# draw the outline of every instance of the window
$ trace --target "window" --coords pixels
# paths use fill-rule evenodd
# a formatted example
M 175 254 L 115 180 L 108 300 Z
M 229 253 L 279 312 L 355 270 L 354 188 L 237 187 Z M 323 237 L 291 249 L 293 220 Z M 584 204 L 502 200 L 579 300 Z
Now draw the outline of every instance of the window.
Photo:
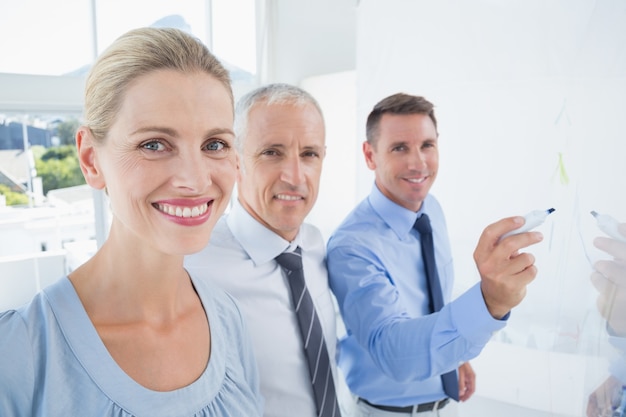
M 255 0 L 9 0 L 10 6 L 5 6 L 0 14 L 0 37 L 3 41 L 0 62 L 0 157 L 0 181 L 16 193 L 27 191 L 28 205 L 8 200 L 3 192 L 0 201 L 0 257 L 48 250 L 70 250 L 67 242 L 82 242 L 96 238 L 100 243 L 108 231 L 108 208 L 103 192 L 94 192 L 87 186 L 50 188 L 40 172 L 33 168 L 39 154 L 67 142 L 67 137 L 59 134 L 59 128 L 81 119 L 84 79 L 94 58 L 105 49 L 118 37 L 132 28 L 151 26 L 174 27 L 188 31 L 208 45 L 230 71 L 236 97 L 238 91 L 247 89 L 256 82 L 256 49 Z
M 131 29 L 141 27 L 174 27 L 191 33 L 206 44 L 210 44 L 207 20 L 209 13 L 207 2 L 203 0 L 135 0 L 131 1 L 123 0 L 96 0 L 96 25 L 98 53 L 102 52 L 107 47 L 119 36 Z
M 0 73 L 81 76 L 87 72 L 90 62 L 119 36 L 132 28 L 151 26 L 174 27 L 188 31 L 208 45 L 232 72 L 234 81 L 256 74 L 256 47 L 255 0 L 227 0 L 223 1 L 197 0 L 24 0 L 14 1 L 0 13 L 0 38 L 4 40 L 0 62 Z
M 256 17 L 255 0 L 226 0 L 226 1 L 213 1 L 212 24 L 213 52 L 228 65 L 236 67 L 237 71 L 231 74 L 235 82 L 243 76 L 256 74 Z
M 68 74 L 91 61 L 93 54 L 91 35 L 91 21 L 90 2 L 85 0 L 10 0 L 10 7 L 5 4 L 0 15 L 0 37 L 3 41 L 0 62 L 0 72 L 9 73 L 47 75 L 61 75 Z

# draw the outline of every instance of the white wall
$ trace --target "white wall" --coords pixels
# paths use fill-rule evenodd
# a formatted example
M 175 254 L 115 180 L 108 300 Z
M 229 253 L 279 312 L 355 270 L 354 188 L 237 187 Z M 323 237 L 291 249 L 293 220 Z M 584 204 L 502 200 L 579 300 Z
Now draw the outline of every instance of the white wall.
M 306 220 L 317 226 L 321 231 L 325 239 L 328 239 L 334 230 L 345 216 L 353 209 L 356 201 L 357 167 L 362 157 L 355 130 L 356 122 L 356 75 L 354 71 L 347 71 L 338 73 L 306 78 L 299 85 L 312 94 L 318 101 L 323 111 L 326 127 L 326 155 L 324 159 L 318 199 L 313 209 Z
M 297 85 L 304 79 L 314 76 L 354 70 L 355 66 L 356 22 L 357 0 L 266 0 L 267 12 L 265 23 L 267 30 L 267 62 L 266 73 L 262 75 L 262 82 L 284 82 Z

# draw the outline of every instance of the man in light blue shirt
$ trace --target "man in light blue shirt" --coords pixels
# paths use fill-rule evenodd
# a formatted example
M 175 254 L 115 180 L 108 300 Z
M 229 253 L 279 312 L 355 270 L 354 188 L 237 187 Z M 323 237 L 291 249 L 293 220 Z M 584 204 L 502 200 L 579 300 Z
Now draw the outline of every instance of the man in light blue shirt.
M 339 365 L 363 415 L 372 416 L 409 415 L 444 415 L 449 409 L 440 410 L 448 403 L 451 394 L 445 392 L 441 376 L 458 368 L 458 391 L 451 395 L 459 401 L 467 400 L 475 390 L 475 375 L 467 360 L 477 356 L 495 331 L 504 327 L 510 310 L 524 298 L 526 286 L 537 275 L 533 255 L 518 251 L 543 239 L 538 232 L 522 233 L 500 240 L 501 235 L 520 226 L 524 220 L 520 217 L 506 218 L 487 227 L 480 238 L 474 256 L 482 281 L 454 300 L 450 301 L 453 284 L 452 258 L 444 214 L 437 200 L 429 192 L 438 171 L 438 132 L 432 104 L 423 98 L 404 94 L 395 94 L 379 102 L 369 116 L 363 149 L 368 167 L 375 172 L 375 183 L 369 196 L 351 212 L 329 240 L 327 258 L 331 288 L 338 300 L 348 334 L 340 342 Z M 445 304 L 437 313 L 432 311 L 420 245 L 420 235 L 413 225 L 423 214 L 427 214 L 432 226 L 436 265 Z

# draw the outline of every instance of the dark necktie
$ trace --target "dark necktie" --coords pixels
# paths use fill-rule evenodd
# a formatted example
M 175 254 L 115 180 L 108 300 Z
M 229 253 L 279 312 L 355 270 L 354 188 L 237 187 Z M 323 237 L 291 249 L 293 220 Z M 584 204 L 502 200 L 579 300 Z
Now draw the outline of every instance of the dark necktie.
M 438 312 L 444 305 L 442 289 L 436 266 L 433 241 L 432 230 L 428 216 L 423 213 L 415 222 L 414 227 L 420 234 L 421 248 L 429 290 L 431 312 Z M 454 370 L 441 375 L 444 391 L 448 396 L 458 401 L 459 399 L 458 382 L 456 370 Z
M 340 416 L 329 358 L 320 322 L 310 295 L 305 284 L 302 263 L 301 250 L 298 246 L 294 252 L 285 252 L 276 257 L 276 261 L 286 272 L 299 325 L 310 372 L 314 395 L 318 413 L 318 417 L 327 417 Z

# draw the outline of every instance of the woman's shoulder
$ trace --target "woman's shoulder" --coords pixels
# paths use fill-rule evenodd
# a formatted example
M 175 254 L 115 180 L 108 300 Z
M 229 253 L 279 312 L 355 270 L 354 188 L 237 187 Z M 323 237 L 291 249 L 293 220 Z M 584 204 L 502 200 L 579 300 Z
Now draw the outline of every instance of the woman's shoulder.
M 46 326 L 46 321 L 52 318 L 53 314 L 50 314 L 50 308 L 45 294 L 42 290 L 34 296 L 29 302 L 23 305 L 0 313 L 0 332 L 3 336 L 0 342 L 2 345 L 8 339 L 13 339 L 14 342 L 20 341 L 21 342 L 36 336 L 40 331 L 45 330 Z
M 212 340 L 212 352 L 210 365 L 207 369 L 214 384 L 220 385 L 215 387 L 219 392 L 206 410 L 210 416 L 217 415 L 260 415 L 262 402 L 258 389 L 258 377 L 251 346 L 245 322 L 236 300 L 227 292 L 207 279 L 200 279 L 194 280 L 192 274 L 192 280 L 208 317 Z M 224 377 L 215 377 L 215 375 L 223 375 Z
M 28 350 L 32 350 L 29 342 L 30 336 L 33 332 L 33 326 L 25 319 L 25 314 L 28 310 L 27 305 L 19 309 L 5 311 L 0 313 L 0 333 L 3 337 L 0 337 L 0 369 L 5 370 L 5 364 L 9 367 L 17 355 L 21 361 L 30 355 L 27 354 Z M 26 351 L 23 348 L 29 347 Z
M 41 359 L 40 351 L 46 328 L 45 321 L 46 314 L 42 311 L 41 304 L 42 295 L 38 294 L 27 304 L 19 308 L 0 312 L 0 363 L 2 377 L 0 377 L 0 415 L 12 415 L 16 410 L 30 413 L 30 407 L 36 379 L 37 360 Z
M 59 352 L 58 346 L 64 343 L 63 333 L 59 331 L 59 315 L 64 312 L 54 308 L 51 301 L 60 295 L 68 293 L 67 287 L 71 288 L 69 281 L 64 278 L 37 293 L 30 302 L 20 307 L 0 313 L 0 367 L 3 373 L 9 369 L 18 368 L 20 376 L 17 380 L 23 380 L 34 376 L 33 372 L 38 369 L 38 362 L 44 361 L 54 352 Z M 61 303 L 61 309 L 67 308 L 67 304 Z M 11 378 L 0 378 L 0 380 L 11 380 Z
M 232 325 L 234 322 L 241 323 L 242 319 L 242 315 L 238 304 L 234 297 L 219 286 L 206 279 L 194 279 L 192 273 L 192 282 L 202 302 L 204 308 L 210 320 L 218 319 L 227 326 Z

